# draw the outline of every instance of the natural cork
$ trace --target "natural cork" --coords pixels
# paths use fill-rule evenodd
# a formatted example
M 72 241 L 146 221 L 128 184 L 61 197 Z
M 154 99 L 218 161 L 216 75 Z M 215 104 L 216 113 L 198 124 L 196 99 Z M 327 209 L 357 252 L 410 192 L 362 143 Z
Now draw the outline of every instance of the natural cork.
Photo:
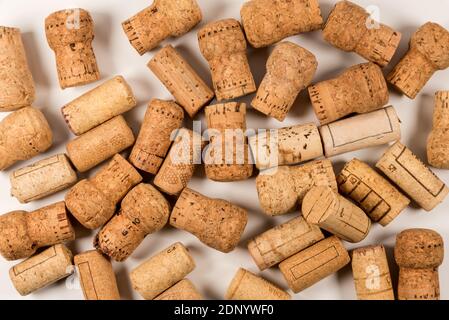
M 433 129 L 428 139 L 427 150 L 428 161 L 431 166 L 442 169 L 449 169 L 449 91 L 438 91 L 435 95 L 435 106 L 433 118 Z
M 152 300 L 173 300 L 171 301 L 178 300 L 204 300 L 203 296 L 199 293 L 197 289 L 191 281 L 187 279 L 183 279 L 173 286 L 165 291 L 161 294 Z

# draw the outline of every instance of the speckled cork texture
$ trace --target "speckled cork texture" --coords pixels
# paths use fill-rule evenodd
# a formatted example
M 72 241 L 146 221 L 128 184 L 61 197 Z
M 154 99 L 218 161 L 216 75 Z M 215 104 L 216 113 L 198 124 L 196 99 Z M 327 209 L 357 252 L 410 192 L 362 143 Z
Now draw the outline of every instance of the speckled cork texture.
M 435 105 L 433 117 L 433 128 L 428 138 L 427 149 L 427 156 L 429 164 L 435 168 L 444 169 L 449 169 L 449 91 L 438 91 L 435 95 Z
M 170 301 L 187 300 L 202 300 L 204 299 L 195 286 L 191 281 L 187 279 L 183 279 L 152 300 L 166 300 Z

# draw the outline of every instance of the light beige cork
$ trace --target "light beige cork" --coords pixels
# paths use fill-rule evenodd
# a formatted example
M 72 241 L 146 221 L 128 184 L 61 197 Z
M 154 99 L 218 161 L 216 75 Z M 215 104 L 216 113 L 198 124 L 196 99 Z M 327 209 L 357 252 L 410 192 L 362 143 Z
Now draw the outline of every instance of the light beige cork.
M 94 23 L 89 12 L 83 9 L 77 8 L 63 10 L 53 13 L 45 19 L 45 28 L 48 44 L 55 54 L 59 82 L 62 89 L 84 85 L 96 81 L 100 79 L 100 75 L 92 45 L 94 37 Z
M 246 39 L 239 22 L 234 19 L 227 19 L 210 23 L 203 27 L 198 33 L 199 46 L 202 54 L 209 64 L 212 75 L 213 85 L 216 97 L 218 101 L 234 99 L 253 93 L 257 90 L 253 76 L 251 72 L 246 53 L 247 47 Z
M 449 32 L 437 23 L 428 22 L 419 28 L 411 38 L 409 50 L 399 63 L 387 77 L 388 82 L 395 86 L 401 92 L 411 99 L 415 99 L 418 94 L 437 71 L 449 68 Z
M 435 105 L 433 119 L 433 128 L 431 133 L 429 136 L 427 146 L 427 155 L 429 164 L 436 168 L 445 169 L 449 169 L 449 91 L 438 91 L 435 95 Z
M 219 199 L 212 199 L 190 189 L 186 188 L 181 194 L 173 209 L 170 218 L 170 225 L 174 227 L 188 232 L 196 236 L 202 242 L 210 247 L 225 253 L 233 251 L 236 247 L 240 240 L 247 223 L 248 218 L 247 211 L 227 201 Z
M 191 281 L 187 279 L 183 279 L 173 286 L 165 291 L 161 294 L 152 300 L 173 300 L 171 301 L 178 300 L 203 300 L 204 298 Z
M 112 217 L 116 210 L 116 206 L 133 187 L 142 181 L 142 178 L 135 168 L 120 155 L 117 153 L 109 163 L 102 168 L 95 176 L 88 180 L 83 180 L 78 183 L 66 194 L 65 199 L 67 207 L 73 216 L 85 227 L 89 229 L 95 229 L 103 225 Z
M 442 202 L 443 202 L 449 192 L 447 186 L 410 150 L 399 141 L 388 149 L 376 165 L 386 176 L 403 190 L 407 195 L 424 209 L 429 212 Z

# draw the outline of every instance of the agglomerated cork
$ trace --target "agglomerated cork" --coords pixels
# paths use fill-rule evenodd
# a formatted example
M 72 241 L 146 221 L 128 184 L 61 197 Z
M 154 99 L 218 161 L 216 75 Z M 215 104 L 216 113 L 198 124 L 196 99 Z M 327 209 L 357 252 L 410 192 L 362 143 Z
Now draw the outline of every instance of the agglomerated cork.
M 165 291 L 161 294 L 152 300 L 204 300 L 203 296 L 199 293 L 197 289 L 191 281 L 187 279 L 183 279 L 170 288 Z
M 449 91 L 438 91 L 435 95 L 435 106 L 433 118 L 433 129 L 428 139 L 427 150 L 428 161 L 431 166 L 442 169 L 449 169 Z

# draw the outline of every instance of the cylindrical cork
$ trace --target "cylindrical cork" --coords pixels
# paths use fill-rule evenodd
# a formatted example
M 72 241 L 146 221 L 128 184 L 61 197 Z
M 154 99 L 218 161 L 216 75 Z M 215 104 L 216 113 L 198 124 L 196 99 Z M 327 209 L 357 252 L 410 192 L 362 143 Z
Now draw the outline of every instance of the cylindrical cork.
M 257 90 L 253 76 L 251 72 L 246 54 L 247 46 L 246 40 L 240 24 L 236 19 L 227 19 L 210 23 L 203 27 L 198 33 L 198 38 L 200 49 L 204 58 L 208 61 L 212 75 L 212 79 L 215 92 L 218 101 L 234 99 L 240 97 L 253 93 Z
M 424 209 L 430 211 L 443 201 L 449 193 L 449 188 L 410 150 L 399 141 L 388 149 L 376 165 L 384 174 L 404 191 L 407 195 Z
M 95 242 L 95 247 L 116 261 L 123 261 L 127 259 L 140 244 L 148 234 L 152 234 L 163 228 L 167 223 L 170 213 L 170 206 L 168 202 L 159 191 L 149 184 L 141 183 L 130 191 L 121 202 L 121 211 L 109 221 L 102 229 L 97 236 Z
M 410 43 L 410 48 L 408 52 L 399 63 L 387 77 L 388 82 L 395 86 L 398 90 L 405 94 L 409 98 L 414 99 L 435 73 L 439 70 L 446 70 L 449 66 L 449 32 L 437 23 L 428 22 L 419 28 L 412 37 Z
M 249 252 L 255 262 L 261 271 L 276 265 L 293 255 L 325 238 L 319 227 L 307 223 L 303 217 L 296 217 L 289 221 L 265 232 L 259 235 L 249 242 L 248 247 Z
M 435 95 L 435 106 L 433 118 L 433 129 L 428 139 L 427 150 L 428 161 L 431 166 L 442 169 L 449 169 L 449 91 L 438 91 Z
M 173 286 L 165 291 L 161 294 L 152 300 L 204 300 L 203 296 L 199 293 L 197 289 L 191 281 L 187 279 L 183 279 Z
M 373 63 L 367 63 L 354 66 L 347 70 L 337 78 L 319 83 L 309 87 L 309 93 L 315 113 L 321 124 L 323 125 L 331 123 L 353 113 L 367 113 L 381 108 L 388 103 L 389 97 L 388 87 L 380 67 Z
M 66 194 L 65 199 L 67 207 L 73 216 L 84 226 L 89 229 L 95 229 L 103 225 L 112 217 L 116 210 L 116 206 L 133 187 L 142 181 L 142 178 L 135 168 L 121 156 L 118 154 L 92 178 L 88 180 L 83 180 L 78 183 Z
M 92 45 L 94 37 L 94 23 L 89 12 L 83 9 L 77 8 L 59 11 L 52 14 L 45 19 L 45 27 L 47 40 L 50 47 L 55 53 L 59 82 L 62 89 L 84 85 L 99 80 L 100 75 Z
M 171 145 L 174 131 L 180 128 L 182 124 L 184 116 L 184 110 L 173 101 L 166 101 L 155 99 L 150 102 L 147 110 L 136 142 L 132 150 L 129 160 L 134 166 L 143 171 L 153 174 L 157 174 L 162 164 Z
M 74 134 L 78 136 L 117 116 L 126 112 L 135 107 L 137 103 L 131 88 L 122 76 L 117 76 L 86 93 L 64 106 L 61 111 L 64 118 L 69 128 Z
M 212 199 L 190 189 L 186 188 L 181 194 L 171 214 L 170 223 L 173 227 L 184 230 L 196 236 L 200 241 L 209 246 L 224 253 L 228 253 L 235 249 L 240 240 L 248 220 L 247 211 L 227 201 L 219 199 Z
M 135 290 L 146 300 L 151 300 L 183 279 L 195 268 L 195 263 L 187 248 L 179 242 L 172 245 L 141 264 L 130 273 L 130 277 L 133 288 Z

